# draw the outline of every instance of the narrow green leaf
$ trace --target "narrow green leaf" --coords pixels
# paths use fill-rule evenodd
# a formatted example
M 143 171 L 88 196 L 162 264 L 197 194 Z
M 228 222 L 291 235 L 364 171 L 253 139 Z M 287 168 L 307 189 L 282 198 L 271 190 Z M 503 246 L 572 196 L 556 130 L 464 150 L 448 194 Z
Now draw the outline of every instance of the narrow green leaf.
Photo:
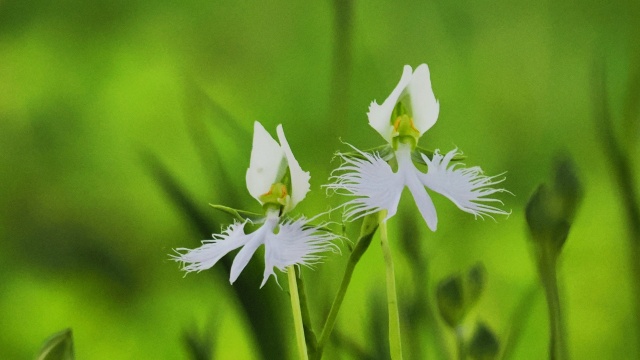
M 208 204 L 213 208 L 217 210 L 221 211 L 231 216 L 240 221 L 247 219 L 254 221 L 258 220 L 264 217 L 264 215 L 257 213 L 236 209 L 227 206 L 212 204 Z
M 248 319 L 251 319 L 249 325 L 257 343 L 261 358 L 265 359 L 280 358 L 286 351 L 285 346 L 286 342 L 284 314 L 282 309 L 283 293 L 277 286 L 266 286 L 260 290 L 260 279 L 265 265 L 258 260 L 254 259 L 247 264 L 242 275 L 236 281 L 231 289 L 236 295 Z M 153 176 L 167 196 L 181 212 L 189 223 L 194 225 L 200 235 L 211 234 L 212 229 L 219 229 L 220 225 L 213 222 L 197 204 L 185 189 L 162 163 L 153 155 L 149 153 L 143 153 L 143 160 Z M 223 272 L 226 277 L 228 277 L 233 257 L 226 256 L 221 259 L 221 264 L 213 267 L 213 271 Z

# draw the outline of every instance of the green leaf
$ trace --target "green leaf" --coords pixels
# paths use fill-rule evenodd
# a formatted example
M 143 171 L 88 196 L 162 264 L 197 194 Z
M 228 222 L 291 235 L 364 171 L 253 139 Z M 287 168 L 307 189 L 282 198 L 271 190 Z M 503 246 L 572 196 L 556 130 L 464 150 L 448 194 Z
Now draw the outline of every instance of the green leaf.
M 257 213 L 246 211 L 235 209 L 230 207 L 222 206 L 224 205 L 208 204 L 215 209 L 223 212 L 235 218 L 240 221 L 244 221 L 245 219 L 249 219 L 253 221 L 258 220 L 265 217 L 264 215 Z
M 37 360 L 72 360 L 75 358 L 74 354 L 72 333 L 72 329 L 66 329 L 53 335 L 47 339 L 36 357 Z
M 489 328 L 484 323 L 480 322 L 478 325 L 474 334 L 468 345 L 468 355 L 475 360 L 492 360 L 497 358 L 500 346 L 497 338 Z

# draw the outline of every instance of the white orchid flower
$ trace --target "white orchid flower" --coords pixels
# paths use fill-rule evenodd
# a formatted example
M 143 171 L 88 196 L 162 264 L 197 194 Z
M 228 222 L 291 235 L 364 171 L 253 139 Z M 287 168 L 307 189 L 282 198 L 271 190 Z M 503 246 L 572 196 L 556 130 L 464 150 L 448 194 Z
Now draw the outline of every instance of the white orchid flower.
M 249 193 L 261 203 L 266 213 L 264 221 L 260 228 L 251 233 L 246 233 L 244 227 L 249 220 L 237 221 L 228 227 L 220 234 L 213 234 L 213 240 L 204 240 L 201 247 L 195 249 L 177 248 L 178 255 L 173 258 L 183 264 L 183 270 L 188 272 L 205 270 L 215 265 L 223 256 L 241 247 L 233 262 L 230 273 L 230 283 L 234 283 L 260 245 L 265 245 L 265 269 L 261 288 L 274 272 L 274 267 L 284 272 L 286 267 L 293 265 L 310 265 L 318 261 L 321 257 L 319 253 L 329 250 L 334 250 L 335 246 L 331 241 L 339 237 L 332 233 L 320 230 L 318 226 L 309 225 L 307 219 L 303 217 L 293 220 L 285 220 L 282 215 L 294 208 L 306 195 L 310 188 L 309 183 L 310 176 L 308 172 L 303 171 L 293 155 L 280 124 L 277 128 L 277 133 L 280 144 L 273 139 L 260 123 L 256 121 L 254 125 L 253 145 L 249 167 L 246 174 L 246 182 Z
M 357 156 L 338 154 L 343 160 L 342 165 L 334 171 L 331 177 L 333 183 L 324 186 L 339 193 L 355 197 L 345 204 L 346 209 L 345 216 L 350 221 L 383 210 L 387 211 L 387 219 L 395 215 L 403 188 L 408 187 L 421 214 L 431 231 L 436 231 L 438 219 L 435 207 L 425 187 L 447 197 L 462 210 L 480 217 L 508 213 L 492 205 L 502 201 L 489 197 L 493 194 L 506 191 L 502 189 L 495 189 L 490 187 L 501 182 L 503 178 L 485 176 L 479 167 L 465 168 L 458 163 L 451 164 L 452 159 L 459 154 L 457 148 L 442 156 L 437 149 L 430 160 L 424 153 L 416 151 L 418 139 L 435 124 L 439 113 L 439 105 L 432 90 L 429 69 L 426 64 L 422 64 L 413 71 L 411 67 L 406 65 L 399 83 L 388 97 L 381 105 L 374 101 L 371 103 L 368 114 L 369 123 L 391 146 L 392 150 L 390 158 L 382 158 L 379 153 L 369 154 L 354 148 L 357 152 Z M 427 165 L 427 173 L 420 171 L 413 162 L 412 154 Z M 394 162 L 394 158 L 398 169 L 394 171 L 388 161 Z

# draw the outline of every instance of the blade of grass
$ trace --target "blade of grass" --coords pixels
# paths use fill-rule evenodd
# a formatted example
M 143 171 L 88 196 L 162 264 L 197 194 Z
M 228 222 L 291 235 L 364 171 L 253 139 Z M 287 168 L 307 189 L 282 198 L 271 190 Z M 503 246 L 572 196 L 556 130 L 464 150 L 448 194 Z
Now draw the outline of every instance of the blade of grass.
M 248 323 L 257 343 L 261 359 L 283 359 L 288 353 L 285 348 L 289 338 L 287 333 L 284 329 L 286 322 L 281 304 L 286 303 L 286 298 L 277 286 L 266 286 L 260 290 L 259 285 L 264 265 L 256 258 L 249 262 L 243 273 L 230 288 L 235 294 L 248 320 Z M 196 228 L 197 234 L 204 236 L 211 233 L 212 229 L 219 229 L 221 224 L 214 224 L 171 173 L 154 155 L 147 153 L 142 153 L 143 162 L 167 196 L 182 213 L 186 221 Z M 221 259 L 221 265 L 215 266 L 213 271 L 224 271 L 224 277 L 228 277 L 233 257 L 226 256 Z
M 509 333 L 504 338 L 504 344 L 502 353 L 500 357 L 501 360 L 507 360 L 512 357 L 516 346 L 521 337 L 527 321 L 532 314 L 536 299 L 540 289 L 537 283 L 528 287 L 523 294 L 511 316 Z
M 632 272 L 632 280 L 635 299 L 634 319 L 636 328 L 636 342 L 640 347 L 640 260 L 640 214 L 640 207 L 638 203 L 634 174 L 634 170 L 631 163 L 630 154 L 622 146 L 615 136 L 606 87 L 606 79 L 603 65 L 596 66 L 593 85 L 593 102 L 595 106 L 595 121 L 605 153 L 612 167 L 626 217 L 629 236 L 629 259 Z

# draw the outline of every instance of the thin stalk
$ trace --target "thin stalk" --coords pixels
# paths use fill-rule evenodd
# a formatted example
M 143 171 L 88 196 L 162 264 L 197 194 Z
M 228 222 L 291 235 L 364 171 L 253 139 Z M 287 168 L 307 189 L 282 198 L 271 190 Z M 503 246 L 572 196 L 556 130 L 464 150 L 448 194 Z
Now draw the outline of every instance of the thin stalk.
M 288 266 L 288 274 L 289 286 L 294 324 L 298 350 L 298 358 L 301 360 L 308 360 L 307 348 L 306 346 L 302 316 L 296 278 L 295 268 L 292 266 Z
M 297 275 L 296 279 L 297 283 L 300 302 L 305 338 L 308 350 L 309 357 L 312 358 L 316 351 L 317 345 L 317 339 L 312 326 L 311 321 L 304 282 L 300 271 L 297 271 Z
M 465 360 L 466 358 L 465 346 L 464 339 L 463 327 L 462 326 L 458 326 L 455 330 L 456 343 L 457 351 L 457 359 L 460 360 Z
M 324 348 L 334 328 L 338 313 L 345 296 L 346 292 L 351 280 L 355 267 L 364 253 L 368 248 L 378 226 L 378 220 L 377 215 L 370 216 L 364 218 L 359 238 L 354 248 L 349 257 L 342 280 L 340 287 L 335 297 L 316 347 L 315 359 L 318 360 L 322 358 Z
M 391 358 L 393 360 L 398 360 L 402 359 L 402 352 L 399 315 L 397 296 L 396 292 L 394 268 L 391 251 L 388 240 L 387 228 L 385 219 L 386 215 L 386 211 L 379 212 L 380 220 L 381 244 L 386 267 L 387 297 L 389 320 L 389 343 Z
M 556 261 L 555 256 L 550 254 L 551 250 L 548 250 L 547 254 L 543 255 L 541 263 L 539 265 L 541 278 L 545 292 L 549 315 L 550 337 L 549 352 L 551 360 L 565 360 L 569 359 L 565 335 L 564 322 L 562 314 L 557 280 Z

